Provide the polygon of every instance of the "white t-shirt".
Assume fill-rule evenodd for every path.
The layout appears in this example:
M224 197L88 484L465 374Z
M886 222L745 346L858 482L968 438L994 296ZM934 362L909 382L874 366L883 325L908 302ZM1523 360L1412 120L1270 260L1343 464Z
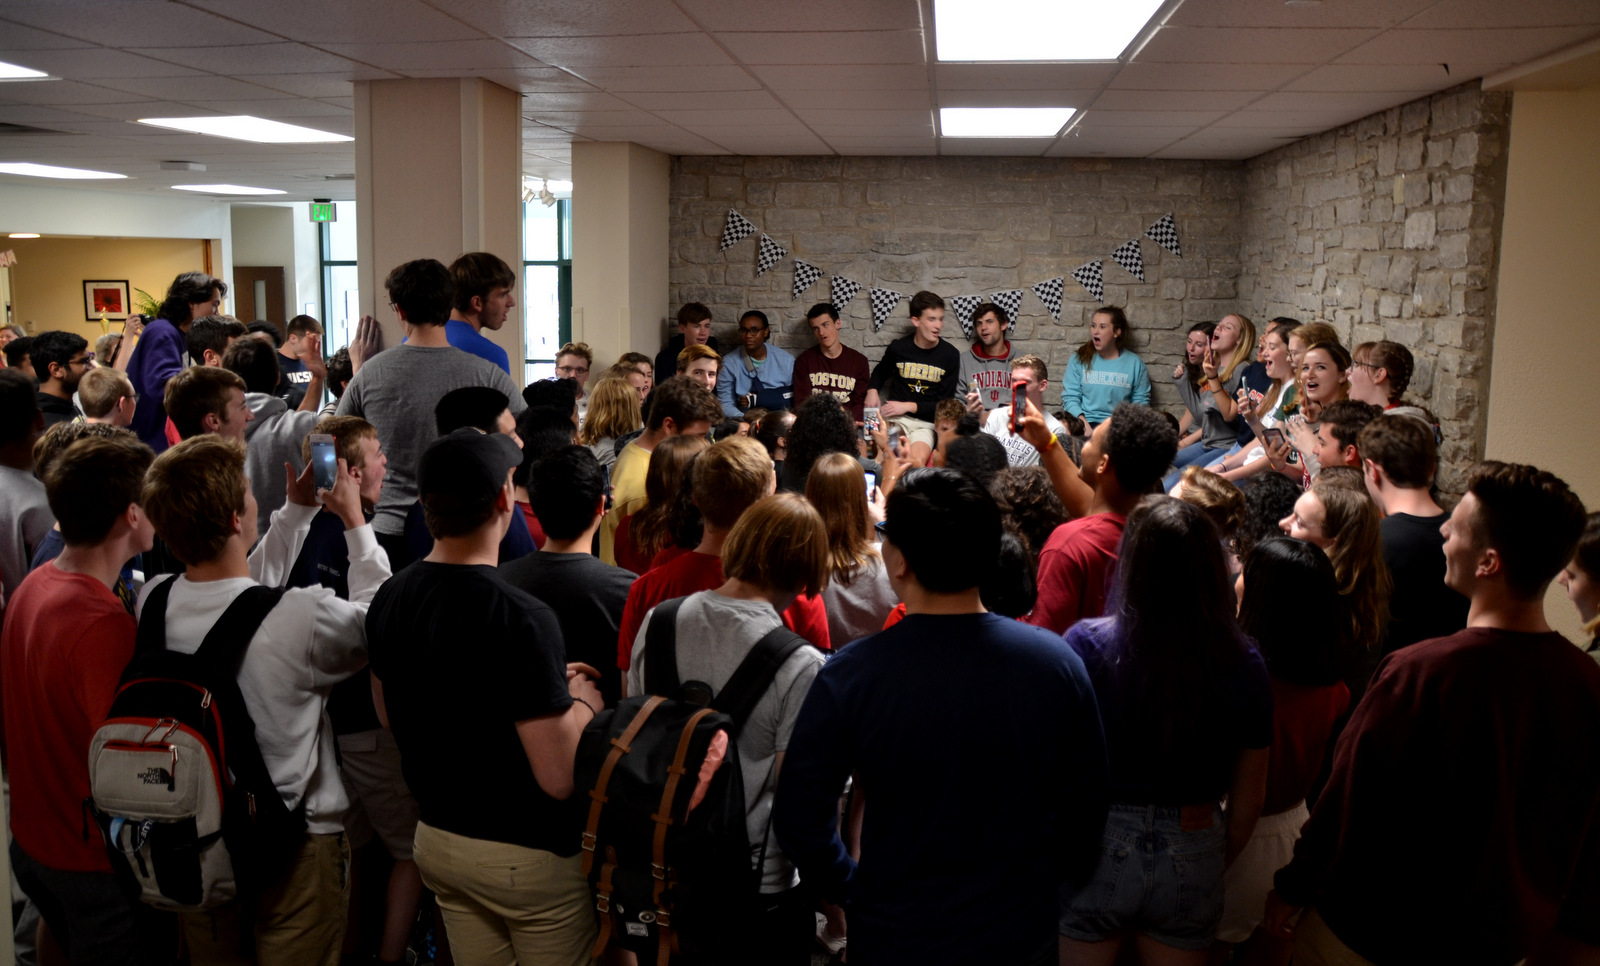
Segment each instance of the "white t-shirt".
M1010 430L1011 406L1007 404L998 407L990 412L983 427L984 432L998 439L1006 449L1009 466L1018 467L1038 465L1040 461L1039 452L1021 436L1013 435ZM1050 414L1043 414L1047 427L1060 438L1068 435L1064 426Z
M334 736L324 709L332 686L364 667L368 659L364 626L370 600L391 572L369 524L345 533L349 549L349 601L338 598L331 589L317 587L288 590L263 622L241 659L238 682L267 769L284 802L292 811L304 800L309 831L320 835L340 832L349 803L338 771ZM289 504L274 512L270 529L250 557L251 576L194 583L185 576L162 575L144 585L137 605L140 613L152 588L175 578L166 608L167 648L192 654L237 595L258 583L280 586L318 509Z

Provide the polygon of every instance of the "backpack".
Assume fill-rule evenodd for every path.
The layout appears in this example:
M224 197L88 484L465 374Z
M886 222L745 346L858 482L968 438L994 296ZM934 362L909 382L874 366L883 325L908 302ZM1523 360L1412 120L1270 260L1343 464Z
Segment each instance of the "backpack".
M159 584L148 594L139 624L134 655L124 672L107 718L92 736L89 758L91 797L86 803L100 828L115 866L131 874L145 903L167 910L208 910L237 898L258 893L293 862L306 828L303 804L291 813L277 792L263 759L236 679L240 660L265 617L278 603L284 591L255 585L232 601L193 655L166 649L166 609L174 579Z
M612 943L644 956L654 952L656 966L666 966L675 954L681 961L738 962L738 935L758 895L767 842L751 844L747 833L743 778L734 738L789 657L807 642L782 625L759 640L715 697L704 682L679 680L676 651L676 619L684 597L659 604L646 631L645 695L624 698L615 709L602 710L582 733L575 763L575 788L588 791L588 815L582 838L582 868L595 894L602 925L592 955L597 957Z

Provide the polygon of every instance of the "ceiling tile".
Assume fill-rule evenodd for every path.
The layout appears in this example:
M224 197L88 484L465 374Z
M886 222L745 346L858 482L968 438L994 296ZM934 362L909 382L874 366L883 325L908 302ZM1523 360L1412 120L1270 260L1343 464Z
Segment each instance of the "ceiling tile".
M1138 62L1193 63L1237 63L1242 61L1283 64L1316 64L1321 63L1378 35L1377 29L1298 29L1173 27L1169 25L1158 32L1137 58Z
M92 46L91 42L71 37L52 31L23 26L21 22L13 21L5 15L10 5L0 6L0 39L0 59L5 59L5 54L53 49L68 49Z
M1102 93L1089 107L1094 110L1125 111L1175 111L1236 110L1261 97L1264 91L1127 91L1109 90Z
M940 138L939 150L942 155L953 156L985 156L1038 157L1053 144L1053 139L1044 138L1040 139L1027 138L1023 139L957 138Z
M1401 23L1418 12L1436 4L1439 0L1340 0L1336 3L1291 6L1283 3L1264 3L1259 0L1207 0L1203 3L1185 3L1176 10L1164 29L1183 27L1314 28L1360 27L1383 28ZM1484 0L1491 5L1504 0Z
M740 154L755 156L768 155L822 155L835 153L826 143L812 135L776 135L754 134L745 136L735 135L730 137L713 139L726 148Z
M1068 140L1075 139L1103 140L1121 138L1136 140L1168 139L1175 140L1196 132L1204 126L1195 124L1120 126L1098 126L1093 124L1091 119L1086 119L1068 135Z
M676 66L686 64L729 66L735 62L704 33L670 35L667 39L657 34L593 37L510 37L508 42L544 63L567 68Z
M511 90L522 92L580 92L593 90L594 86L567 72L556 68L541 67L516 69L476 69L470 72L472 76L492 82ZM463 70L456 69L407 69L406 76L413 78L450 78L462 76Z
M115 79L130 76L163 77L194 76L204 73L191 66L156 57L144 56L119 50L95 47L64 50L37 50L21 56L0 55L0 60L47 72L53 76L75 80L92 80Z
M695 93L635 92L619 95L621 99L638 108L646 110L724 110L747 109L776 109L782 106L765 90L753 89L747 90L699 92Z
M299 123L296 119L317 118L316 122L306 121L306 126L338 133L351 133L342 126L322 122L331 118L349 118L351 110L318 100L303 98L253 101L214 101L198 100L186 102L207 112L216 111L221 113L249 115L295 123ZM160 116L147 113L143 116Z
M125 85L107 86L63 80L59 81L15 82L0 84L0 103L36 104L43 105L56 104L67 105L125 103L148 100L147 95L116 89Z
M934 65L934 74L939 89L982 90L1011 90L1096 89L1110 81L1120 65L1110 63L1036 64L998 64L943 63Z
M848 96L848 102L862 108L884 110L908 110L929 111L932 106L931 96L925 87L920 90L878 90L864 89L851 92ZM780 92L779 96L785 104L794 109L825 109L837 107L846 98L838 91L791 91Z
M275 90L303 97L346 97L352 94L352 79L397 79L398 75L366 68L359 68L348 72L308 74L285 74L239 75L237 79Z
M543 0L536 4L521 0L449 0L438 4L453 16L480 29L490 35L506 37L539 37L661 34L697 32L699 28L670 0Z
M647 67L601 67L577 69L573 73L604 90L618 93L631 92L677 92L751 90L759 88L759 84L742 68L735 66L711 66L705 67L679 65Z
M735 128L739 127L768 125L788 127L801 127L795 115L784 109L775 107L767 109L721 111L717 110L664 110L653 112L659 117L669 122L692 128L701 126Z
M1444 0L1433 5L1405 23L1407 29L1431 29L1467 26L1482 28L1576 25L1600 26L1600 5L1590 0L1518 0L1514 4L1503 0Z
M253 74L312 74L322 72L347 72L359 66L345 58L301 44L283 43L225 46L140 48L135 52L221 74L233 76Z
M1215 91L1254 91L1275 89L1305 71L1306 66L1301 64L1233 63L1171 63L1143 61L1124 65L1110 85L1114 90Z
M1053 89L1045 90L959 90L942 89L937 93L940 107L1072 107L1081 109L1093 101L1097 90L1084 90Z
M831 109L809 109L795 112L807 123L817 125L852 124L913 125L931 125L930 111L924 110L868 110L840 107Z
M1250 106L1250 111L1302 111L1319 112L1328 117L1337 117L1349 120L1379 112L1415 99L1428 92L1406 91L1349 93L1279 92L1268 94ZM1342 119L1331 124L1343 123Z
M781 95L789 91L928 90L928 78L925 70L909 70L902 66L884 66L869 64L818 66L789 65L757 65L750 68L753 73Z
M292 96L268 88L222 76L206 75L187 78L163 78L129 77L118 81L118 86L138 94L181 102L191 102L195 100L260 100Z
M1511 66L1526 62L1589 38L1596 32L1592 25L1577 26L1476 29L1398 30L1388 32L1337 58L1336 62L1342 64L1397 64L1471 62Z
M800 66L852 65L865 62L882 65L917 65L920 70L925 64L921 31L893 31L765 33L722 33L717 36L741 62L754 65L782 64Z
M1124 111L1095 109L1087 112L1080 126L1097 128L1163 126L1179 126L1202 127L1224 117L1226 112L1218 110L1210 111Z
M277 38L239 22L216 16L189 4L148 2L101 3L70 5L57 2L9 2L0 7L5 19L111 47L137 47L170 45L176 37L194 45L267 43Z
M621 125L637 125L652 126L668 123L650 113L634 110L621 111L540 111L527 113L530 119L546 127L569 131L586 124L613 127Z
M1252 109L1231 114L1208 126L1210 131L1227 130L1238 130L1271 131L1277 134L1303 136L1319 133L1340 124L1338 113L1314 110L1260 110Z
M476 39L427 42L330 44L322 45L326 50L345 58L406 75L416 70L453 70L469 73L481 68L514 69L544 67L541 62L500 40Z
M634 104L607 93L590 90L577 92L532 92L522 94L522 111L525 116L530 116L538 111L604 111L633 110L641 106L635 99Z
M182 116L187 112L193 113L193 105L150 99L137 102L99 105L73 105L72 111L95 120L134 121L143 117ZM146 131L161 130L147 126L132 125L133 128L141 128Z
M459 40L481 38L482 32L418 0L339 0L335 15L330 16L330 6L323 0L185 0L195 7L202 8L279 35L278 39L291 39L326 47L333 44L373 44Z
M1283 87L1284 91L1350 93L1392 91L1434 91L1484 74L1495 67L1491 64L1451 63L1448 74L1440 63L1421 63L1401 65L1357 64L1331 64L1320 66Z
M916 30L921 29L919 4L892 0L810 0L804 3L750 3L743 0L679 0L680 6L706 29L713 31L812 31L821 26L837 31Z

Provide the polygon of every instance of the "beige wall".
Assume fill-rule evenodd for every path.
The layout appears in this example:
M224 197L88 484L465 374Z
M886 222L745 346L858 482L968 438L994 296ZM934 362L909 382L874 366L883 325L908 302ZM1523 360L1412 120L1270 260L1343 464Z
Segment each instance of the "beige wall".
M103 332L99 323L85 320L83 285L84 280L129 280L131 297L133 288L142 289L159 301L174 278L182 272L205 269L207 241L196 239L146 239L46 237L38 239L8 239L6 245L16 252L18 263L11 268L15 319L26 324L31 335L54 328L76 332L93 342ZM113 323L110 330L120 331L120 324Z
M296 211L290 207L234 205L231 216L234 265L249 267L281 267L284 272L283 292L286 315L284 319L272 320L281 323L300 312L296 302L296 271L294 218ZM229 277L228 281L231 287L234 281Z
M633 349L653 355L663 341L668 313L669 215L670 157L635 144L580 142L573 144L573 339L590 344L598 366L610 365L622 352Z
M1600 207L1600 178L1596 178L1596 158L1600 156L1600 88L1583 91L1519 91L1514 94L1499 282L1498 317L1492 353L1486 448L1487 458L1536 464L1566 479L1592 510L1600 509L1600 446L1594 443L1593 427L1600 424L1600 397L1595 388L1600 366ZM1577 640L1578 622L1559 587L1553 587L1547 609L1557 628Z

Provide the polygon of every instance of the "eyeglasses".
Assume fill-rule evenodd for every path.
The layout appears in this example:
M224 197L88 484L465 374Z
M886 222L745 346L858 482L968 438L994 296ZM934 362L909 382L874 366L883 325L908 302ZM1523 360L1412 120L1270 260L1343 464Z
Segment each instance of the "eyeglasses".
M766 331L766 327L760 327L750 328L741 326L738 330L741 334L755 334Z
M557 366L555 371L566 376L575 376L587 374L590 370L586 367L562 366Z
M1384 367L1366 362L1353 360L1351 363L1351 367L1361 367L1373 370L1375 371L1384 368Z

